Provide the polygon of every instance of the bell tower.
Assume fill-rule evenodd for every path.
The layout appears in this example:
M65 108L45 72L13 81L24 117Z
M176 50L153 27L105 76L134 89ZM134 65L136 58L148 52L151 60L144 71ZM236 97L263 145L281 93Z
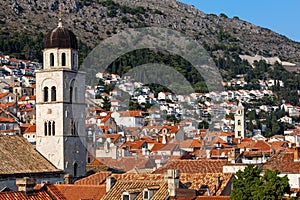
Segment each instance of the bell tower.
M235 138L237 138L244 139L245 137L245 117L244 108L241 102L238 103L240 104L238 104L236 112L234 118L235 116Z
M64 27L60 19L57 27L47 34L44 41L43 62L43 68L36 73L36 114L37 138L36 149L56 167L63 170L67 174L71 174L74 178L86 175L86 155L85 140L86 136L85 129L85 73L78 70L78 52L77 39L73 32Z

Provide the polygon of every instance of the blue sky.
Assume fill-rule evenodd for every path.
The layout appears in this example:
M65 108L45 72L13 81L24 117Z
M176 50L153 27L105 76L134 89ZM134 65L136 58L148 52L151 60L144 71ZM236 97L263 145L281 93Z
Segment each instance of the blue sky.
M283 35L295 41L300 42L300 0L178 0L188 4L193 5L202 11L208 14L212 13L218 15L221 13L227 14L226 15L231 18L237 16L241 19L259 26L264 27Z

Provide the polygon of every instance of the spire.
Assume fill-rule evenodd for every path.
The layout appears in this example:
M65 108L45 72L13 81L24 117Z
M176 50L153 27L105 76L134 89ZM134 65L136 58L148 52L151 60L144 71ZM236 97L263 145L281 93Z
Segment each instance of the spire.
M61 28L62 26L62 14L60 10L59 14L59 18L58 27Z

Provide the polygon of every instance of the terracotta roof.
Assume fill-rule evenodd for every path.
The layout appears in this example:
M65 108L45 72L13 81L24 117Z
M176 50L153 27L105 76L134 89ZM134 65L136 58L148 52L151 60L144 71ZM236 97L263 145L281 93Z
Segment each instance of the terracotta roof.
M36 96L23 96L18 100L21 101L34 100L36 100Z
M129 141L122 144L120 147L121 148L129 147L129 150L132 150L141 149L143 144L147 142L143 140L135 140L137 141L129 142Z
M52 186L54 187L68 200L88 199L92 200L100 200L104 195L106 191L106 186L104 185L72 185L60 184L56 184Z
M10 103L0 104L0 108L1 107L5 109L9 107L11 107L15 105L17 103L15 102L8 102Z
M195 174L185 173L181 173L180 176L180 182L184 184L188 184L188 182L190 186L187 188L197 190L202 186L205 185L210 191L212 195L220 195L227 185L230 184L230 181L233 175L234 174L214 173L205 173ZM218 178L220 179L221 183L222 184L218 187L214 187L218 185Z
M166 144L157 143L156 142L150 150L153 152L157 151L164 147L165 145Z
M295 162L294 159L294 152L290 152L282 151L276 154L272 157L264 164L262 168L265 170L268 169L273 170L277 170L281 172L282 173L299 173L300 171L300 162L298 161Z
M11 123L15 122L14 118L8 118L1 116L0 117L0 122L5 123Z
M4 175L7 174L30 173L55 172L61 172L61 170L56 169L53 165L38 152L34 148L24 137L20 136L0 136L0 158L1 162L0 169L0 174Z
M210 190L212 194L220 195L227 185L230 184L230 181L233 175L232 174L216 173L189 174L185 173L180 173L179 179L181 183L187 185L188 189L197 190L204 185ZM141 189L138 191L141 191L148 186L142 185L144 182L153 184L154 185L159 183L164 185L164 175L160 174L113 174L112 176L116 178L119 184L114 186L113 190L113 194L117 195L117 191L120 194L129 189ZM216 186L218 183L218 176L222 184L216 190ZM113 196L108 196L111 197ZM136 198L139 199L141 198ZM163 199L165 198L160 198Z
M100 162L104 163L107 166L120 169L125 171L129 171L135 168L152 168L156 165L153 158L145 158L144 156L140 156L138 157L124 157L119 159L105 158L99 158Z
M275 142L271 142L269 143L276 152L279 152L277 151L282 150L286 148L287 145L288 147L288 143L285 141L273 141Z
M52 200L51 196L45 191L44 190L34 191L34 195L30 195L26 196L23 192L19 191L18 191L0 192L0 199L3 200Z
M25 131L24 133L36 133L36 125L30 125Z
M221 173L223 170L223 166L227 164L227 161L223 160L202 159L201 159L197 160L174 160L168 163L162 167L153 172L153 173L158 174L163 174L166 170L171 169L180 169L181 174L182 173Z
M143 115L143 112L141 111L138 110L134 111L121 111L118 113L122 116L120 117L143 117L142 113Z
M219 133L219 136L233 136L236 134L233 132L223 132Z
M214 158L220 158L218 157L228 158L228 155L231 151L231 149L213 149L209 152L211 153L211 157Z
M5 92L0 94L0 98L2 98L8 95L9 93L10 92Z
M191 148L192 146L193 140L191 139L187 139L180 142L180 148Z
M108 200L117 200L122 199L122 196L123 192L134 192L138 193L138 196L134 199L137 200L142 200L143 198L142 193L143 195L143 189L150 187L157 186L157 191L151 199L152 200L157 200L166 199L168 196L168 189L167 184L164 180L163 176L159 175L146 175L126 174L124 175L114 175L118 181L116 183L113 187L103 198L103 200L107 199Z
M99 185L105 182L106 178L112 174L112 172L108 171L104 171L102 172L98 172L89 176L85 178L83 178L79 180L74 183L76 185Z

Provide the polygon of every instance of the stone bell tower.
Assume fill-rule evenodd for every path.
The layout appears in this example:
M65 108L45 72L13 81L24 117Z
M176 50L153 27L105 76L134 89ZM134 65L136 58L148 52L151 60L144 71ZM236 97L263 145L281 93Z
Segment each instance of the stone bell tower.
M44 41L43 62L43 68L36 73L36 114L37 136L36 149L46 158L58 168L63 170L67 174L71 174L74 178L86 175L86 155L85 140L86 136L85 129L85 73L78 70L78 52L77 39L73 32L62 26L61 19L57 27L47 34Z
M244 108L241 102L239 102L235 115L234 114L235 120L235 138L237 138L244 139L245 137L245 117Z

